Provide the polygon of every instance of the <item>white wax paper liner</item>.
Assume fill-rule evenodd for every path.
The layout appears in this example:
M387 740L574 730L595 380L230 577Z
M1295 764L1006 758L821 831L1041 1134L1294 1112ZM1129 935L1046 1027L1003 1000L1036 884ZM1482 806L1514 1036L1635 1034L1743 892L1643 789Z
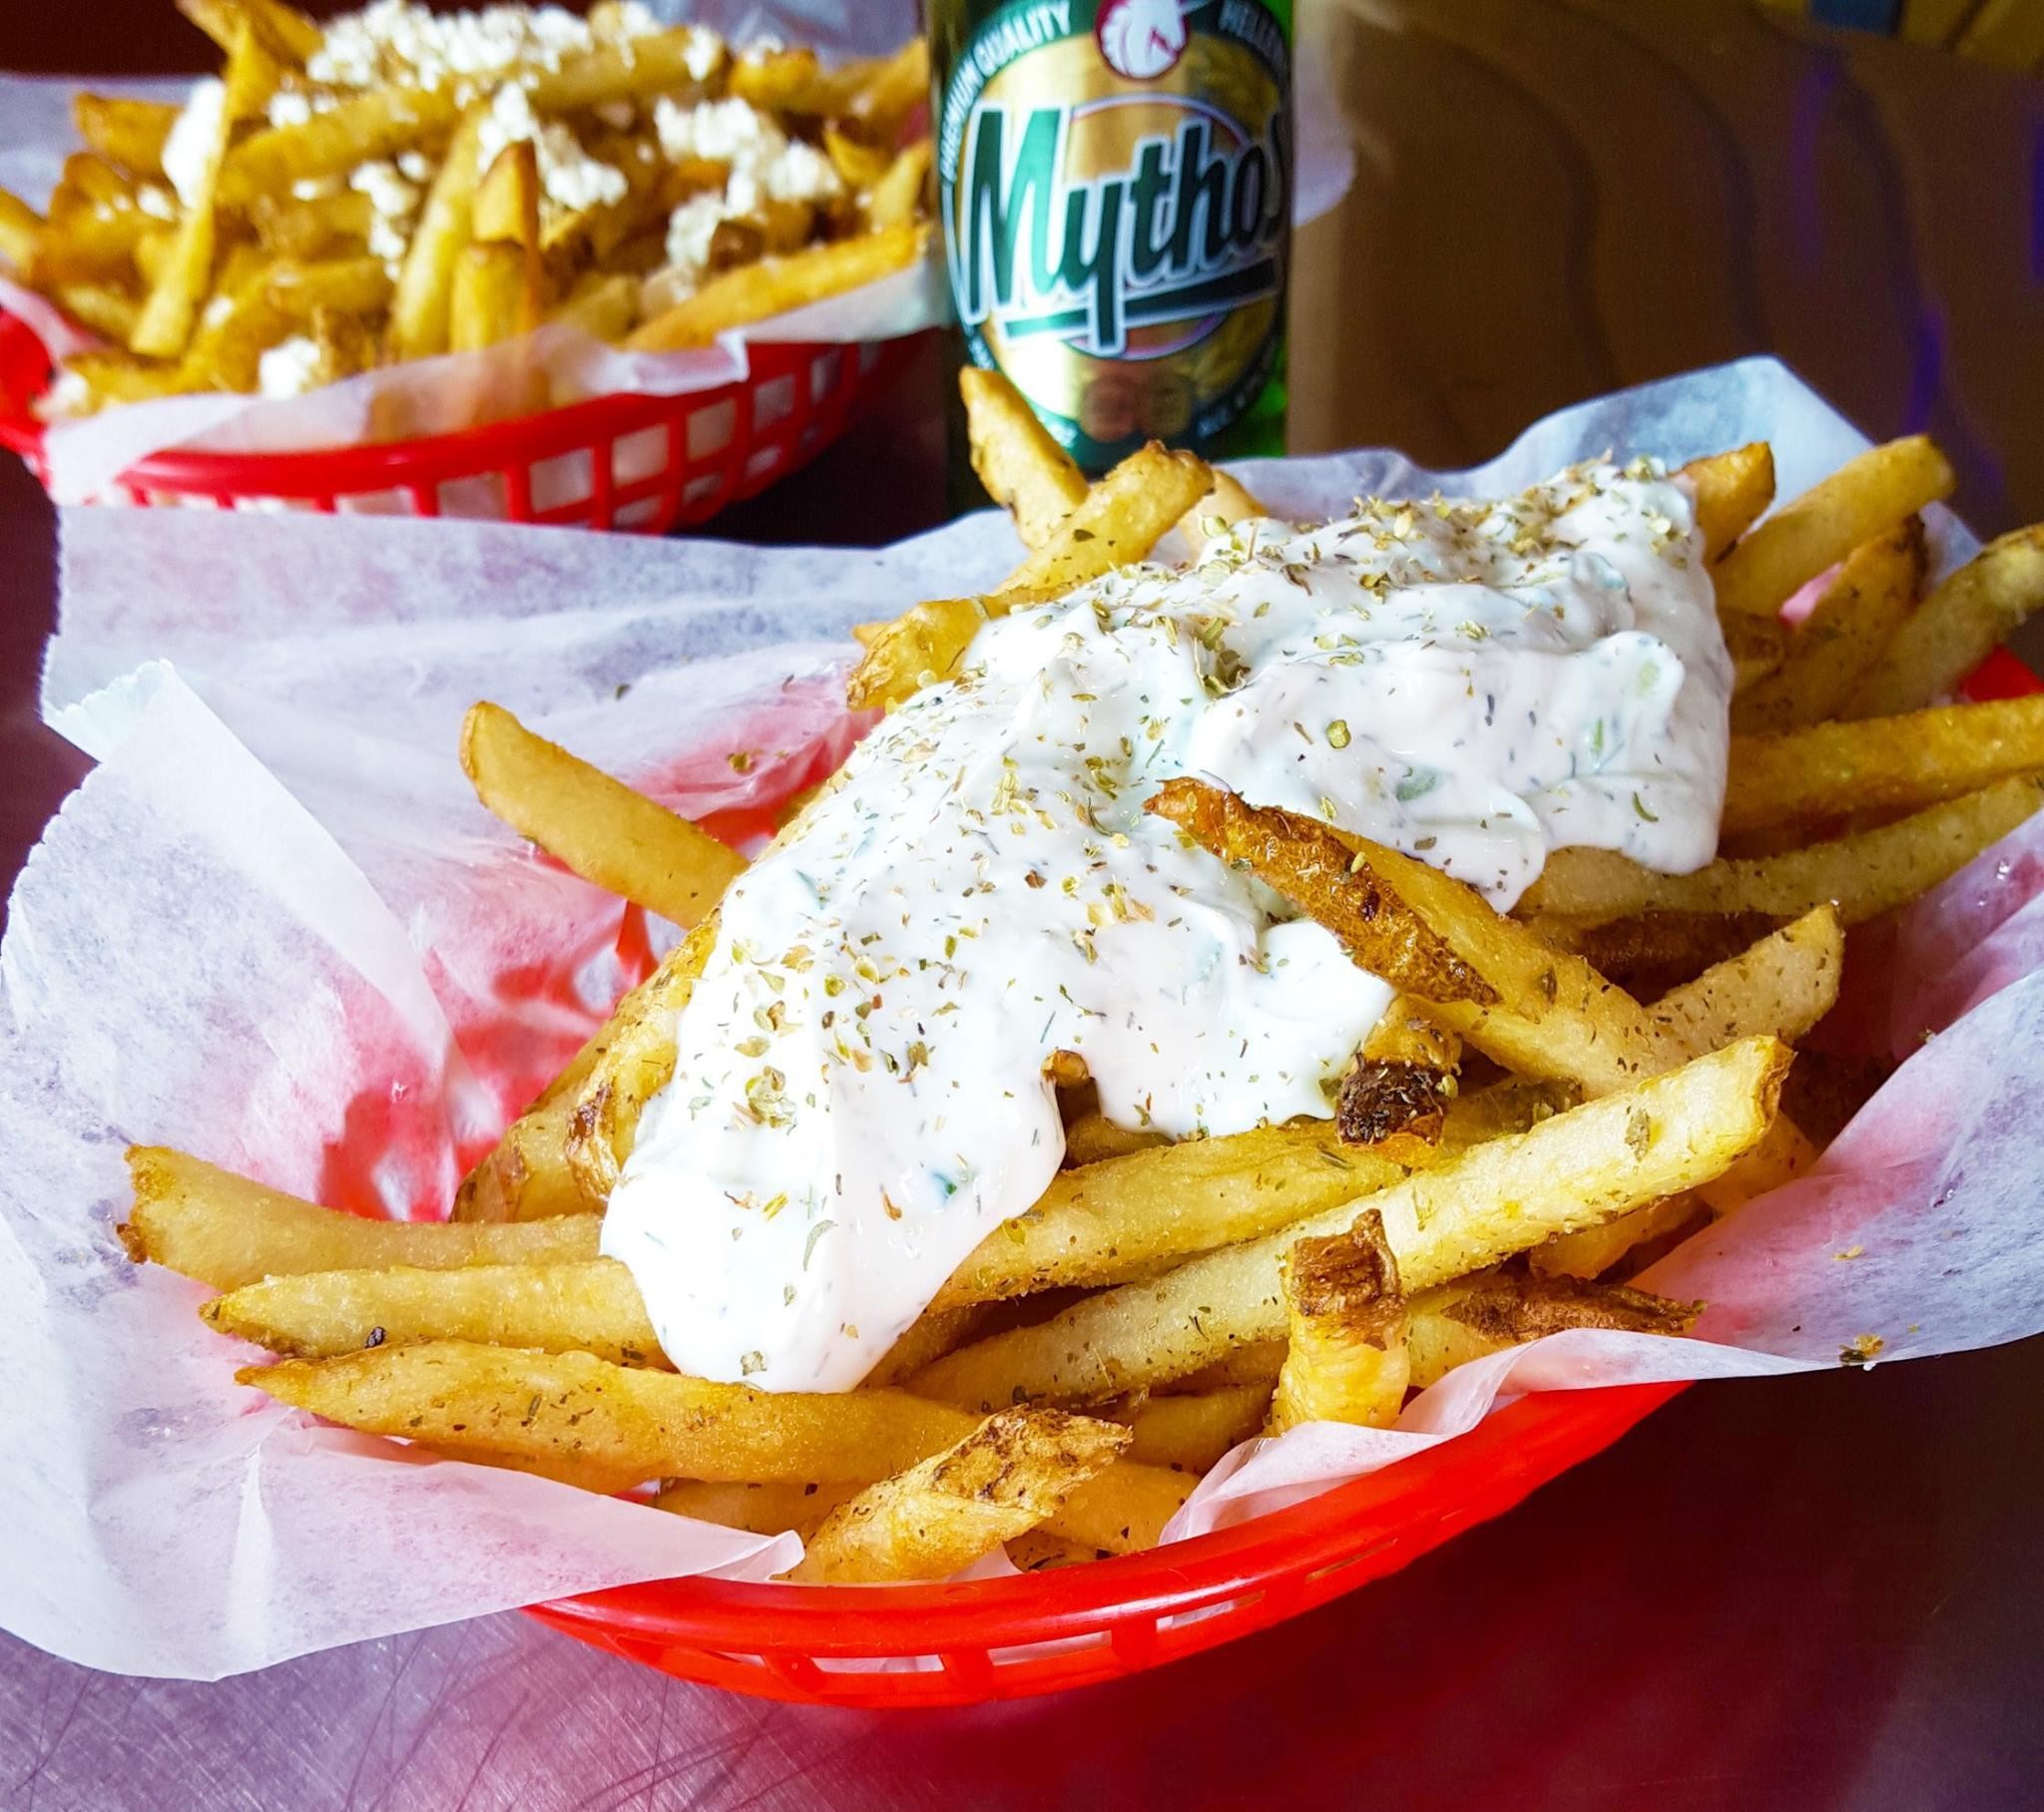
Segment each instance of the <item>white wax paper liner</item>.
M452 759L460 710L493 695L580 750L734 832L836 761L855 728L836 703L848 624L992 581L1017 555L1007 523L989 514L881 552L744 549L487 525L65 511L62 625L45 674L45 713L101 763L53 825L18 883L0 963L6 998L0 1111L0 1374L15 1384L0 1440L0 1623L51 1649L109 1669L212 1677L350 1640L595 1586L712 1569L766 1578L793 1551L639 1508L312 1427L229 1381L237 1351L200 1326L196 1285L128 1263L115 1242L128 1140L175 1142L293 1190L397 1212L438 1211L457 1172L671 935L530 854L474 805ZM1464 1369L1413 1403L1396 1431L1309 1429L1242 1451L1209 1477L1174 1533L1244 1516L1376 1467L1469 1424L1502 1393L1828 1364L1866 1334L1890 1357L2008 1340L2044 1327L2044 1274L2030 1202L2038 1139L2019 1107L2039 1067L2044 826L2033 822L1890 927L1915 980L1888 1003L1891 1035L1911 1061L1809 1175L1664 1259L1652 1281L1714 1305L1690 1342L1577 1332ZM1755 360L1594 403L1538 426L1489 468L1440 479L1449 491L1503 491L1605 447L1683 457L1769 435L1792 491L1864 443L1780 365ZM1357 489L1425 492L1435 480L1388 453L1259 465L1245 474L1281 511L1329 512ZM1940 517L1945 561L1972 544Z
M501 346L379 369L292 399L265 399L216 393L158 399L52 425L44 440L49 487L60 503L96 500L135 462L170 446L249 454L357 444L374 438L372 420L401 419L415 437L448 433L496 418L503 399L539 384L550 407L608 394L684 395L742 381L750 370L749 342L859 343L907 335L949 318L939 246L909 269L729 334L709 349L665 354L625 354L576 329L558 325ZM768 34L836 59L883 53L920 28L913 0L656 0L650 10L666 20L694 19L742 46ZM75 85L177 101L184 85L0 76L0 184L40 206L57 180L64 152L75 147L67 98ZM1318 62L1306 57L1297 68L1293 221L1302 225L1334 207L1353 178L1353 150L1338 107ZM26 318L55 356L77 349L79 334L35 294L7 280L0 264L0 305ZM492 489L469 497L442 497L444 514L496 517L503 511ZM616 476L624 483L658 469L659 452L635 472L628 451ZM536 483L535 508L550 504L544 473ZM385 507L401 515L407 508L393 493Z

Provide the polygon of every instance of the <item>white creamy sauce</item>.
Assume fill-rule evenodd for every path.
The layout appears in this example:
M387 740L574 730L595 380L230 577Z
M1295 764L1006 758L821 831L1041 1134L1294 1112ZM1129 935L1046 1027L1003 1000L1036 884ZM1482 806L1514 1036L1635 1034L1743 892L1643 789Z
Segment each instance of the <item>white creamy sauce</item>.
M924 688L853 750L840 784L729 891L716 947L677 1028L676 1075L645 1112L601 1238L638 1280L667 1354L683 1372L776 1389L846 1389L858 1382L986 1232L1035 1201L1059 1164L1063 1132L1044 1062L1060 1049L1083 1055L1111 1120L1189 1136L1331 1113L1328 1095L1391 992L1345 960L1333 937L1142 810L1161 782L1184 773L1399 846L1511 905L1557 846L1610 847L1670 873L1695 869L1714 855L1726 765L1731 675L1685 491L1642 462L1579 468L1504 504L1376 503L1315 531L1247 523L1211 542L1188 571L1135 567L981 629L959 681Z

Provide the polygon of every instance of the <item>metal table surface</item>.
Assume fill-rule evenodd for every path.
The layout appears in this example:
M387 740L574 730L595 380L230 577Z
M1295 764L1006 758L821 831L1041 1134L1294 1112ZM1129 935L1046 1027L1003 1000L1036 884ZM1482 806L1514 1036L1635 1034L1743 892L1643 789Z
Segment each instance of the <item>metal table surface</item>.
M213 1686L95 1676L0 1636L0 1807L504 1807L1368 1804L1629 1807L1998 1807L2044 1799L2044 1541L2034 1407L2044 1396L2044 1341L1926 1364L1693 1389L1613 1450L1399 1575L1269 1633L1149 1675L1052 1699L909 1717L783 1707L697 1690L593 1653L514 1615L360 1645ZM1301 34L1337 83L1362 145L1355 193L1299 239L1293 346L1295 448L1389 442L1437 465L1487 457L1540 412L1588 393L1760 348L1780 352L1874 434L1929 426L1962 470L1958 508L1985 532L2044 516L2044 88L1870 39L1814 35L1722 0L1306 0ZM929 355L880 411L814 466L719 525L741 538L879 542L934 521L940 502ZM30 479L10 461L0 469L0 860L9 877L84 763L34 721L34 676L53 612L53 519ZM203 67L208 49L158 0L5 10L0 67L148 71Z

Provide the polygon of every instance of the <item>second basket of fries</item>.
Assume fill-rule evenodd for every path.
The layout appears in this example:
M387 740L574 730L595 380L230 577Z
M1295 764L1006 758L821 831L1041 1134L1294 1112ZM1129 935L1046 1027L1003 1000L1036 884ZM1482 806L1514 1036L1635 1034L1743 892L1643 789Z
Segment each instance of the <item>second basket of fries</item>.
M763 39L735 46L702 25L664 23L636 0L571 13L516 5L440 16L407 0L382 0L320 26L278 0L179 0L226 59L182 104L79 92L73 110L78 143L45 205L0 192L0 437L30 462L59 500L461 516L649 530L698 523L791 470L833 440L890 367L905 335L929 325L927 51L919 38L882 57L824 60L812 46Z
M1397 1567L1599 1449L1689 1380L1920 1356L2044 1329L2032 1093L2044 1040L2028 913L2044 875L2044 694L1966 701L1968 678L2044 599L2040 530L1977 544L1941 509L1953 472L1927 439L1869 447L1780 367L1761 361L1571 411L1485 470L1376 496L1388 457L1216 470L1155 446L1087 485L995 379L965 383L979 469L1007 509L862 560L677 545L658 607L629 604L627 549L496 528L84 513L50 682L51 719L102 763L27 868L7 930L0 1209L27 1262L0 1270L0 1333L37 1380L0 1442L25 1441L16 1546L67 1586L0 1601L26 1634L101 1665L207 1672L516 1602L631 1659L749 1691L875 1706L971 1701L1124 1675L1260 1627ZM119 584L142 534L176 572L220 572L261 668ZM443 599L363 583L407 536L433 537L435 586L500 602L447 638ZM261 634L286 607L297 661Z

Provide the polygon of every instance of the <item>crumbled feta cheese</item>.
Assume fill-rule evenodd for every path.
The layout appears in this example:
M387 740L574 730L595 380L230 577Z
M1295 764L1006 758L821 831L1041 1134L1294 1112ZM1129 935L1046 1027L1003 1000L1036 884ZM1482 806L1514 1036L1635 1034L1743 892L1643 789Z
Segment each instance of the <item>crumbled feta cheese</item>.
M593 110L598 120L615 131L629 131L635 123L636 111L632 101L620 99L599 103Z
M339 177L325 176L321 177L298 179L291 184L289 192L292 199L298 201L316 201L325 199L339 193L342 186Z
M406 0L380 0L360 11L329 22L321 46L305 65L311 81L343 88L365 88L390 79L404 79L433 88L452 78L499 75L514 69L555 69L569 55L590 50L600 42L629 42L662 29L646 6L632 3L615 9L602 31L559 7L490 6L476 10L438 14Z
M136 191L136 205L142 213L160 221L172 221L176 219L175 201L169 191L153 183L141 183Z
M313 98L303 90L279 88L268 100L265 116L272 127L300 126L311 118L315 110Z
M557 122L541 122L533 112L526 92L514 83L499 88L478 135L478 168L486 172L505 146L529 140L535 146L545 214L566 214L622 200L630 190L625 176L612 166L587 155L570 130Z
M214 294L207 302L200 316L200 325L207 330L217 329L233 315L236 305L233 297L224 292Z
M366 247L371 254L391 263L402 259L408 246L412 226L421 201L421 190L402 176L396 164L373 160L358 167L348 178L349 188L369 197L372 213Z
M188 208L194 206L218 146L226 95L224 82L207 77L195 84L186 104L167 137L162 156L164 172L178 196Z
M406 151L399 155L396 162L399 173L409 182L422 186L428 184L434 175L434 168L430 159L416 151Z
M702 280L716 226L726 220L743 219L758 212L764 201L821 202L842 193L842 183L828 159L807 144L789 139L774 121L740 98L684 106L664 97L656 106L655 127L663 151L671 161L701 159L729 166L725 190L691 197L670 216L666 267L646 281L645 305L657 310L687 296Z
M316 340L300 335L288 338L261 354L258 363L258 386L261 395L267 398L284 398L301 394L318 384L321 355Z

